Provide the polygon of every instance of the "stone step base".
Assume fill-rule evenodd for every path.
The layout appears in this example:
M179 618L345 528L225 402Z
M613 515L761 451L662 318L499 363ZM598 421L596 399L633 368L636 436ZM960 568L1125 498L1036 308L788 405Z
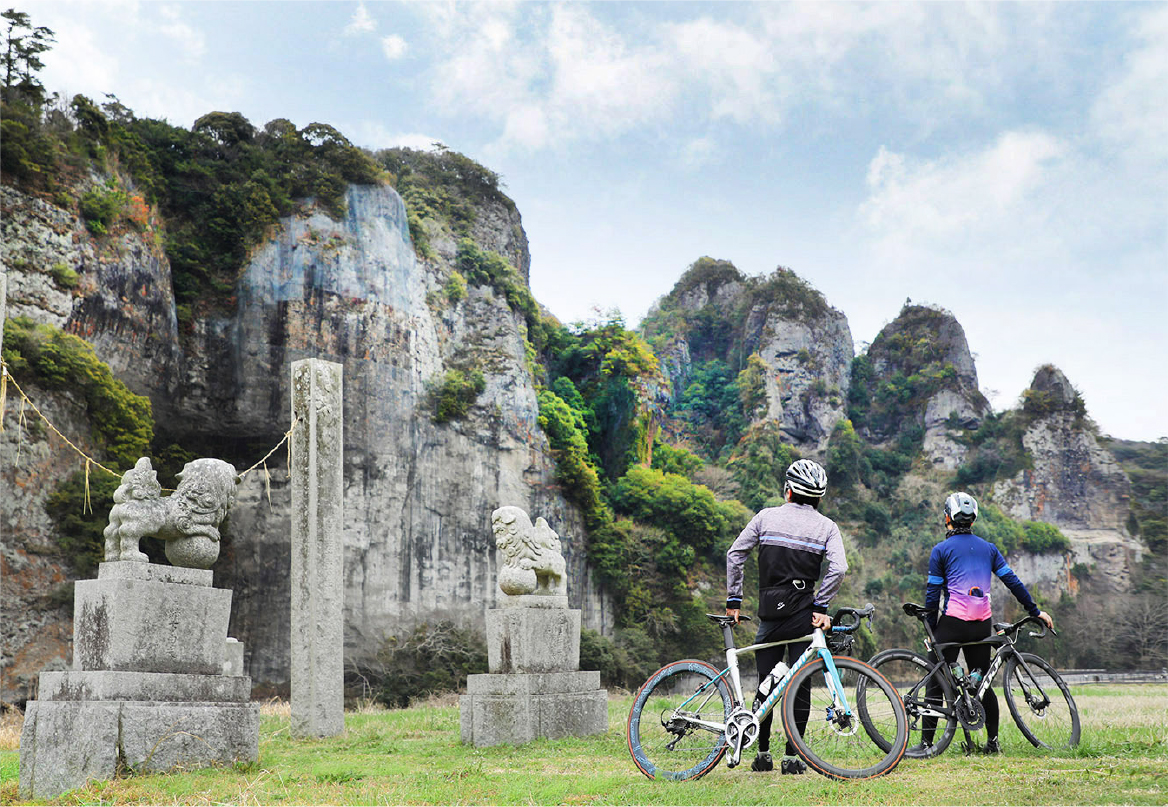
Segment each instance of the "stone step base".
M56 701L28 701L21 737L19 791L22 798L51 799L63 792L83 786L90 779L111 779L122 769L150 772L255 762L258 758L259 706L253 703L119 701Z
M585 736L606 732L608 723L608 693L599 687L599 672L579 671L541 674L468 675L468 693L460 698L460 717L461 739L463 743L480 747L502 744L524 744L542 737L553 739L572 736Z
M251 693L251 680L249 676L203 675L117 671L61 671L41 673L38 697L40 701L136 701L248 703Z

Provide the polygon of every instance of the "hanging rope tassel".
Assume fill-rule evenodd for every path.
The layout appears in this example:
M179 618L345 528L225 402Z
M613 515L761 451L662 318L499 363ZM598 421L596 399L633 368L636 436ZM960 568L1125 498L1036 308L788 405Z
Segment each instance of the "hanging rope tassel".
M27 399L22 393L21 407L18 419L17 428L17 448L15 460L15 465L19 466L20 462L21 451L23 446L23 438L25 423L25 405Z
M84 492L83 515L87 513L92 514L93 512L91 501L90 488L90 468L91 462L87 457L85 465L85 485Z
M4 418L6 405L8 376L7 365L0 365L0 432L4 431Z

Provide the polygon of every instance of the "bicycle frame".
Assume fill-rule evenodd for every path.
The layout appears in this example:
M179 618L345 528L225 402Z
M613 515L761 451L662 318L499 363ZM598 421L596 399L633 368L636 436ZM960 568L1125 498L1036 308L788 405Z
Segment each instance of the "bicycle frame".
M687 705L717 686L719 681L729 679L734 707L726 723L689 718L690 724L718 733L724 733L731 737L730 726L735 718L742 715L750 715L756 727L776 706L796 672L817 658L823 658L827 670L824 676L826 686L831 693L835 706L845 714L852 714L832 656L828 649L823 631L817 628L811 634L793 639L756 644L741 648L734 647L731 634L727 634L729 646L726 650L727 667L715 678L711 680L678 707L677 712L685 710ZM754 711L745 710L738 656L768 648L808 640L812 643ZM731 748L731 766L735 765L743 750L750 747L757 738L757 732L753 732L739 747Z
M957 681L944 657L943 650L955 647L961 648L986 644L993 644L997 646L986 671L977 688L968 694L970 698L979 702L990 688L996 675L1011 657L1026 671L1041 693L1044 701L1038 708L1050 703L1050 696L1036 679L1016 646L1012 635L1004 631L998 634L1004 638L999 642L992 637L987 641L937 643L928 622L922 620L926 632L925 647L927 652L938 659L922 679L912 689L913 693L927 688L927 682L934 678L939 682L944 692L941 704L929 705L919 709L918 716L948 719L955 716L954 711L945 707L945 698L953 700L966 694L967 690ZM1023 682L1029 701L1029 687Z

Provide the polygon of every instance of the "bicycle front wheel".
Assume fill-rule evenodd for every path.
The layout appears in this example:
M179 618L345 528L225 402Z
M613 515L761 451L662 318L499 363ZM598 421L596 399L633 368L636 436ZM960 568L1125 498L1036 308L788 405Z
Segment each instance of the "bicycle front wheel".
M1021 731L1034 746L1054 750L1074 748L1080 740L1080 721L1076 705L1065 682L1045 660L1033 654L1021 653L1010 659L1007 665L1004 688L1006 700L1012 716Z
M930 758L941 754L946 750L954 738L958 721L951 704L946 704L942 681L936 685L942 690L931 701L927 700L926 689L930 680L930 671L934 678L940 679L941 673L925 655L906 649L889 649L876 654L868 663L886 678L897 690L903 701L907 717L909 738L905 756L911 758ZM865 722L865 727L873 738L882 748L889 749L893 739ZM950 714L946 717L925 717L924 712L942 709ZM865 701L861 699L861 718Z
M801 758L816 771L834 779L863 779L883 775L895 768L904 754L907 742L907 721L903 705L895 688L878 672L867 664L848 657L835 657L834 661L848 709L844 710L833 694L829 681L831 676L824 659L820 658L801 667L791 679L783 696L782 715L784 731ZM888 741L886 749L869 735L873 730ZM864 715L861 719L861 702Z
M654 673L638 691L629 715L627 726L628 747L639 770L648 777L675 780L696 779L706 774L717 764L727 750L724 728L704 727L696 721L706 721L723 727L734 705L728 684L715 667L700 660L684 660L669 664Z

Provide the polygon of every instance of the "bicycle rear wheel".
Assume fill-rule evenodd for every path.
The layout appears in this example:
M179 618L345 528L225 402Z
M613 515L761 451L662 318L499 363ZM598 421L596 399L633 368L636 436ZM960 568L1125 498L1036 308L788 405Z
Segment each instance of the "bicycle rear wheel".
M869 665L849 657L835 657L834 662L850 712L840 712L827 682L830 675L825 661L820 658L801 667L789 682L782 699L782 716L784 731L799 755L808 765L825 776L837 779L862 779L883 775L895 768L904 753L907 741L907 720L902 702L894 687L878 672ZM799 728L798 704L800 689L810 698L810 712L805 727ZM890 739L885 749L871 737L868 723L879 736ZM864 719L860 718L860 703L864 704Z
M1004 687L1006 700L1013 719L1029 741L1037 747L1058 750L1073 748L1079 743L1081 727L1077 708L1068 687L1055 670L1043 658L1027 653L1020 653L1007 663ZM1026 663L1020 664L1018 655Z
M724 730L715 730L695 725L695 719L724 724L733 707L733 701L728 684L715 667L700 660L684 660L669 664L654 673L639 690L630 711L627 726L628 747L639 770L648 777L675 780L695 779L704 775L718 763L727 750Z
M897 648L883 651L875 655L868 663L885 677L898 691L904 704L908 725L908 745L904 756L911 758L929 758L942 754L953 740L958 722L951 704L943 694L936 696L940 702L929 703L926 699L926 689L933 664L926 656L910 650ZM931 718L935 723L929 744L924 742L925 718L922 713L931 709L944 709L950 713L949 717ZM886 737L865 721L865 727L876 742L886 750L891 747L892 738ZM861 699L861 717L865 716ZM933 675L941 675L939 669Z

